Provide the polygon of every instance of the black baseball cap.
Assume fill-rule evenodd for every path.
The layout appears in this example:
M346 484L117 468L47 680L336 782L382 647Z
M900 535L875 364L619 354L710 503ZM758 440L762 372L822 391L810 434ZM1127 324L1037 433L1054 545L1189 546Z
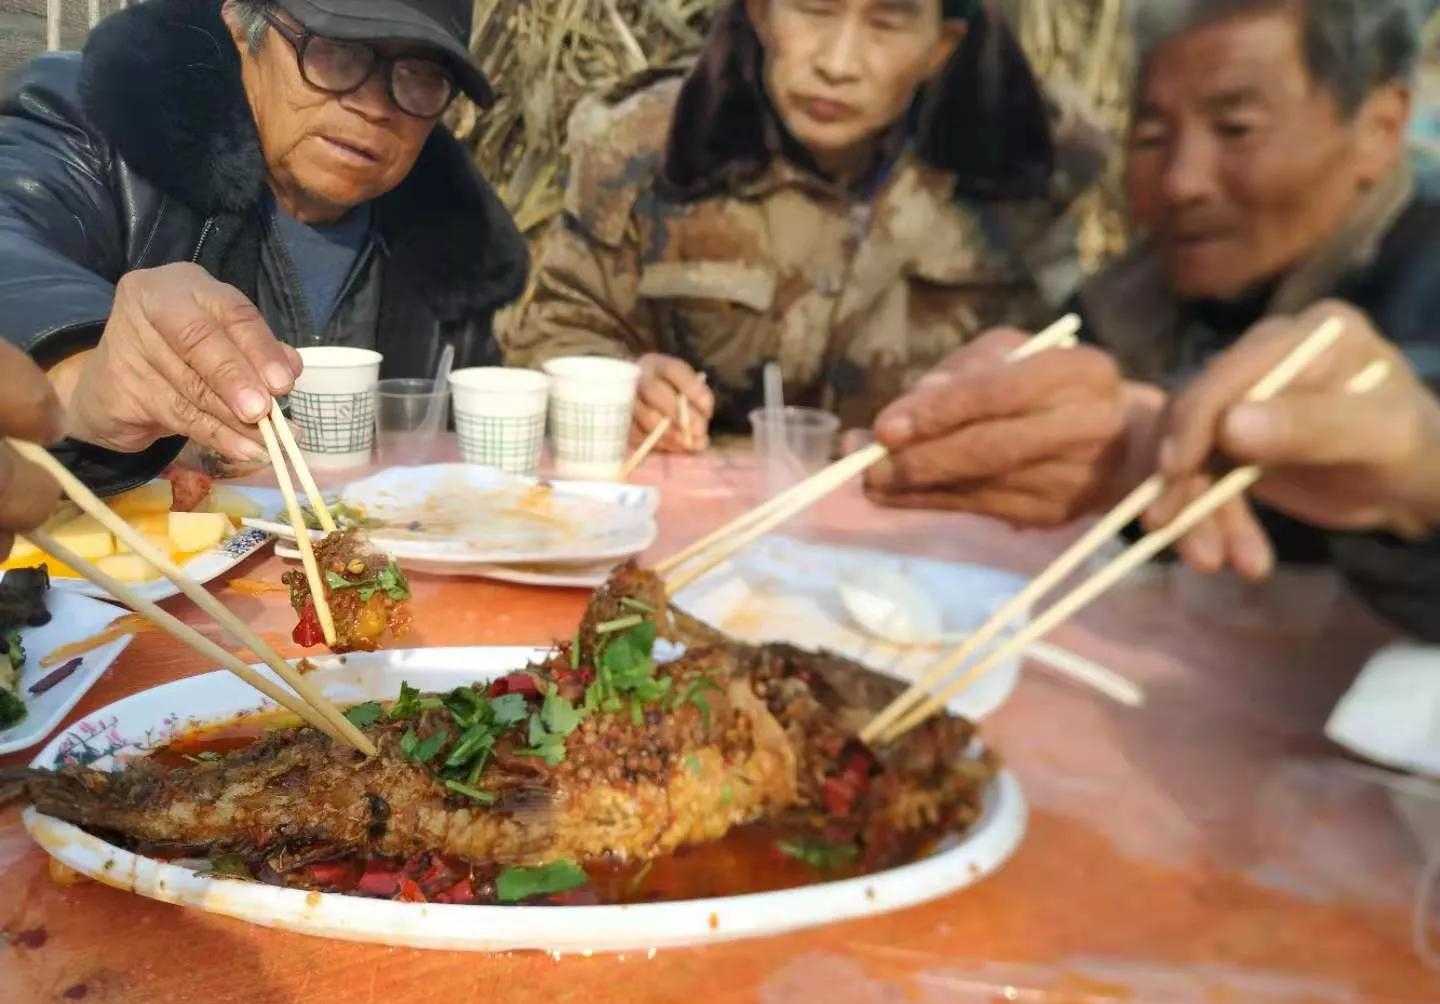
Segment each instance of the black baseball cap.
M401 41L419 43L436 49L446 58L461 89L480 107L489 108L495 103L495 94L485 75L473 61L469 48L473 19L473 0L278 0L279 5L315 34L351 41Z

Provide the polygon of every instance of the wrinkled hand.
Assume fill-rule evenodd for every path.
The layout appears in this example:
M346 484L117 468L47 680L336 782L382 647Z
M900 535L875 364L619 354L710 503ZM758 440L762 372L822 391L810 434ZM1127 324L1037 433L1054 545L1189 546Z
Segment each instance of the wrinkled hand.
M44 522L59 501L59 488L49 475L19 457L3 440L10 437L46 445L54 442L63 436L63 421L59 403L46 377L26 355L7 343L0 342L0 562L9 555L13 542L13 532L28 530Z
M1296 317L1263 321L1213 363L1172 405L1161 455L1161 470L1175 485L1145 517L1151 529L1163 526L1214 482L1207 466L1217 454L1228 465L1262 465L1267 475L1252 492L1259 500L1310 525L1331 530L1387 531L1408 537L1425 536L1440 526L1440 401L1427 389L1398 350L1385 340L1362 313L1344 303L1326 302ZM1265 578L1275 565L1272 547L1247 504L1239 500L1193 531L1180 547L1181 555L1199 571L1215 572L1229 566L1251 579ZM1276 398L1261 405L1244 401L1251 388L1331 315L1345 323L1342 339ZM1360 396L1348 392L1347 384L1378 359L1391 363L1391 375L1380 388Z
M1007 356L1027 340L1023 332L1004 328L988 334L953 355L880 415L875 427L876 438L894 454L867 473L866 490L873 501L889 506L961 510L995 517L1017 525L1046 526L1062 524L1091 508L1099 497L1111 491L1125 452L1126 408L1122 382L1114 361L1102 351L1087 347L1047 352L1012 364Z
M701 452L709 447L709 425L714 413L715 399L703 377L682 360L661 354L648 354L637 360L642 372L632 425L632 438L640 442L667 418L673 419L671 427L656 448L664 452ZM679 402L683 395L689 402L687 428L682 428Z
M303 366L298 353L276 340L256 308L236 289L214 279L198 266L182 263L127 274L118 284L112 313L98 347L60 363L50 375L70 418L69 434L80 440L124 453L140 452L162 438L179 434L236 460L260 463L266 460L256 423L268 412L272 395L288 394Z

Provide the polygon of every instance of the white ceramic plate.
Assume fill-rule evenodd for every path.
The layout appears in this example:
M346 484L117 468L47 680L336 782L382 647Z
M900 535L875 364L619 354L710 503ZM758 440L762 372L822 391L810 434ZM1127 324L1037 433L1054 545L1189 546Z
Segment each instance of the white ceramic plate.
M47 598L47 607L52 615L51 621L43 627L24 629L21 635L28 659L20 674L20 694L28 709L28 715L14 726L0 731L0 756L26 748L43 740L115 661L134 638L126 635L84 654L80 668L54 687L40 695L32 695L28 690L61 667L42 668L40 664L50 653L66 645L86 640L102 632L126 613L114 606L74 593L52 589Z
M448 464L411 468L395 467L344 488L338 498L363 509L368 518L387 524L368 532L373 544L411 568L417 562L457 569L491 565L596 563L619 560L644 551L655 541L658 494L654 488L616 483L551 481L552 495L544 505L521 504L541 482L478 465ZM247 521L248 526L257 526L293 540L286 527Z
M585 907L511 907L410 904L300 891L207 876L184 867L132 854L70 825L27 808L23 821L33 837L55 858L102 883L152 898L298 933L406 947L487 951L538 949L558 953L631 951L705 944L773 934L887 912L943 896L975 883L999 868L1017 848L1026 828L1027 808L1015 778L1004 772L991 787L982 820L973 828L923 861L869 876L776 893L668 903ZM196 722L212 721L266 706L264 700L228 674L214 673L147 690L104 709L51 743L33 763L46 768L80 761L105 771L164 744ZM512 672L543 653L532 649L471 648L398 651L315 660L321 668L310 678L341 703L395 697L402 679L429 691L443 689ZM86 744L86 733L108 737L101 744Z
M215 548L196 556L181 566L187 575L201 584L206 584L222 576L261 550L273 539L270 534L246 526ZM145 583L136 584L132 587L139 596L157 603L180 595L180 590L164 577ZM113 599L108 592L84 579L51 577L54 589L101 599ZM252 499L267 513L277 513L283 504L279 491L274 489L240 487L232 489Z
M907 557L892 553L816 545L782 537L768 537L738 554L728 563L680 592L674 599L679 607L730 635L752 643L788 642L812 649L826 649L902 679L915 679L946 650L942 647L897 646L877 639L858 626L842 602L840 587L847 582L863 583L880 570L907 578L940 605L945 633L964 633L977 629L997 608L1026 585L1024 578L992 568ZM952 711L978 721L1001 707L1019 681L1020 660L1009 660L980 680L949 705Z

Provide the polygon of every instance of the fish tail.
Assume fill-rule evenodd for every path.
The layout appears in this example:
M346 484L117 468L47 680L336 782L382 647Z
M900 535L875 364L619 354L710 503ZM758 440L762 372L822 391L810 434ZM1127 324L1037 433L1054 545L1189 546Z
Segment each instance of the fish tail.
M24 799L46 814L70 821L82 823L103 823L114 814L113 798L108 797L111 781L110 776L94 771L51 771L29 768L0 769L0 807L18 799Z

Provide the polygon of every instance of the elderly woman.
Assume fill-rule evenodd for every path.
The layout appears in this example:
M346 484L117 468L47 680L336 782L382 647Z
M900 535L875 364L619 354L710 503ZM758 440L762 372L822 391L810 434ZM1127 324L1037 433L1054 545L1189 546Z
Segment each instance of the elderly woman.
M1215 453L1235 464L1261 463L1271 470L1250 504L1235 503L1184 541L1181 555L1203 572L1232 568L1248 578L1265 578L1277 561L1333 564L1375 607L1408 629L1440 641L1440 291L1440 205L1415 190L1406 152L1411 78L1419 47L1407 0L1172 0L1137 7L1141 68L1125 173L1132 217L1142 238L1130 255L1087 283L1080 297L1088 334L1099 344L1073 361L1060 352L1002 369L998 354L1022 334L991 334L880 418L876 434L896 455L868 480L873 497L891 504L941 506L989 514L1020 524L1056 522L1111 500L1160 465L1174 488L1149 519L1161 524L1208 484ZM1269 407L1245 406L1243 394L1291 347L1330 315L1346 322L1343 342L1301 379L1293 394ZM1101 348L1128 379L1120 415L1076 399L1075 379L1102 380ZM1390 380L1360 399L1344 393L1346 382L1376 358L1391 362Z
M435 123L460 91L484 105L491 90L469 57L470 0L323 0L153 0L113 15L94 32L84 54L43 55L21 71L0 101L0 309L4 335L44 365L68 415L67 460L102 490L115 491L150 478L174 458L186 437L232 460L263 460L254 424L301 371L297 346L342 345L377 349L385 354L385 376L429 374L444 344L455 344L460 366L496 360L491 315L523 289L527 254L511 220L457 143Z
M918 376L981 330L1001 322L1040 324L1079 279L1065 208L1104 162L1097 133L1078 128L1091 147L1058 141L1054 113L1004 23L974 0L737 0L724 9L695 70L684 80L665 80L602 107L584 105L572 122L573 165L566 211L543 248L533 302L503 338L510 363L532 366L562 354L598 354L639 360L644 374L635 432L640 436L677 413L682 394L693 404L688 438L676 422L663 447L702 449L708 420L736 430L759 401L765 364L780 363L788 402L837 410L849 427L865 425Z

